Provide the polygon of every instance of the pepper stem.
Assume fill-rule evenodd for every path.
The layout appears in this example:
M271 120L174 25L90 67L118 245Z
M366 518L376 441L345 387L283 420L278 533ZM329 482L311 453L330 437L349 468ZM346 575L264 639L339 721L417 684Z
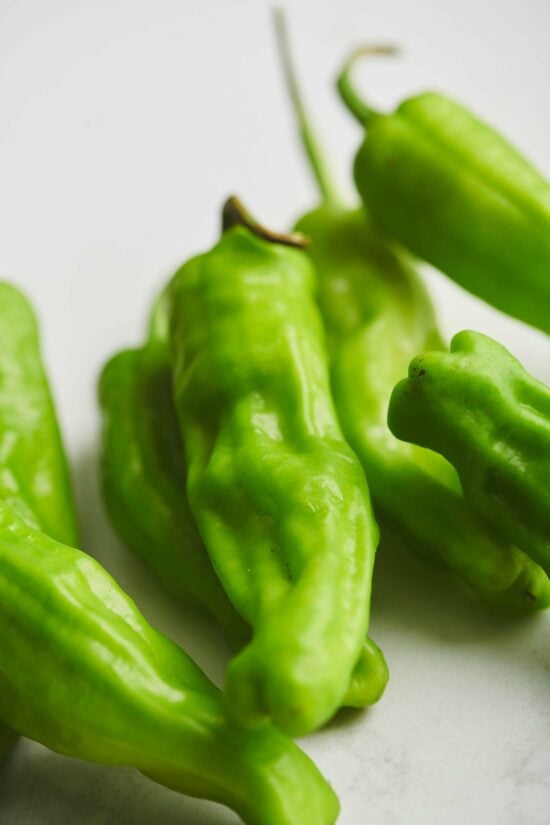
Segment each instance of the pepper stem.
M365 57L378 56L393 56L399 53L398 47L388 44L361 46L352 52L346 61L337 79L336 83L339 94L345 105L361 124L367 128L373 120L381 113L369 105L360 97L350 76L357 62Z
M307 156L312 173L323 200L327 202L338 202L340 199L327 168L324 156L318 138L307 113L298 81L291 48L285 14L282 7L276 7L273 11L273 19L278 50L286 87L291 103L303 148Z
M286 234L273 231L259 223L244 206L240 200L235 196L230 196L226 201L223 207L222 216L222 231L227 231L233 227L238 225L246 228L254 234L266 241L270 242L303 249L307 247L309 243L309 239L301 233L295 232Z

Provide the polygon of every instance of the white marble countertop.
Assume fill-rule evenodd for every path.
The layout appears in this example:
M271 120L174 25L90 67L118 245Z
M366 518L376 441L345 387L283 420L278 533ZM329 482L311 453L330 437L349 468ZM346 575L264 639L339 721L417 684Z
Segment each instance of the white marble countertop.
M118 348L139 343L151 294L180 261L211 243L218 229L218 206L228 192L238 191L265 222L282 227L313 203L314 194L298 148L275 57L267 2L208 0L3 0L0 16L0 271L26 288L40 313L47 361L74 470L86 550L97 556L136 600L151 622L182 644L214 680L221 682L228 651L214 629L178 608L113 536L102 509L97 482L98 415L94 391L100 365ZM342 797L341 825L547 825L550 819L550 614L515 621L492 614L447 574L426 568L403 549L381 547L377 563L371 633L387 655L392 677L383 701L369 712L344 714L327 729L302 742ZM329 83L343 54L360 40L394 40L407 50L401 60L375 62L358 75L380 106L390 106L411 92L435 85L460 98L496 124L550 176L550 104L548 99L550 6L545 0L481 0L367 3L361 0L337 3L290 0L287 4L303 85L344 184L352 194L347 169L360 132L336 101ZM104 768L61 757L22 740L0 772L0 825L231 825L237 817L219 806L175 795L127 768ZM550 383L550 344L546 337L494 312L431 271L426 273L447 335L466 327L487 331L508 345L533 373Z

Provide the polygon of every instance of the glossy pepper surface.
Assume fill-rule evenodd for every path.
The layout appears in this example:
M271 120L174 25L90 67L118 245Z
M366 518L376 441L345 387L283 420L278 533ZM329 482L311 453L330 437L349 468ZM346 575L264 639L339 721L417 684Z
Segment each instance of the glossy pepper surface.
M103 496L113 525L124 542L151 567L165 588L178 599L200 607L217 620L231 640L240 644L250 636L248 627L233 607L214 572L186 498L186 465L172 395L172 378L168 348L165 342L152 340L144 348L120 352L105 365L100 381L100 400L103 416L102 463Z
M104 368L100 382L100 398L103 415L102 472L104 499L113 525L122 539L155 573L163 585L176 599L202 607L214 618L232 643L240 647L250 638L250 629L231 604L214 572L185 496L186 464L173 401L171 367L167 344L158 338L152 338L143 348L121 352L113 357ZM373 641L367 637L342 703L346 706L365 707L377 701L383 693L388 677L387 667L382 653Z
M233 604L253 628L253 641L230 663L226 685L229 701L239 716L252 722L268 716L284 729L299 735L320 726L334 713L345 693L367 631L372 570L378 536L362 468L341 434L331 397L323 331L314 298L315 276L310 262L301 249L266 240L244 225L234 225L210 252L196 257L179 269L172 284L171 335L174 363L175 400L188 459L188 498L214 567Z
M178 647L152 628L97 561L30 528L4 504L0 502L0 630L3 641L0 651L0 720L8 722L14 729L57 752L99 763L132 765L154 780L183 793L215 800L234 808L246 822L261 825L330 825L337 817L338 805L334 794L308 758L276 728L266 725L252 732L239 727L229 718L222 695Z
M413 354L421 349L442 347L431 303L418 274L380 231L363 210L343 207L328 176L317 140L304 108L292 63L283 21L278 17L278 31L287 80L302 139L323 198L323 204L299 220L296 228L311 238L308 253L314 262L318 278L318 298L327 333L333 393L343 432L364 466L378 518L383 527L424 559L450 568L484 600L514 609L532 609L550 604L550 583L541 569L487 526L464 501L456 471L443 457L421 448L399 442L387 427L387 410L391 391Z
M408 378L397 385L392 396L389 412L389 423L396 436L422 445L445 455L457 469L467 499L473 509L499 532L507 536L550 573L550 389L529 375L519 362L503 346L487 336L464 330L452 339L450 352L424 354L411 361Z
M41 357L38 325L31 305L22 293L10 283L0 282L0 499L20 514L30 526L39 527L61 541L72 543L77 542L77 522L67 463L49 384ZM8 728L0 725L0 760L14 743L16 737Z
M357 187L371 214L384 229L415 253L444 272L462 286L499 309L550 334L550 185L532 165L500 135L458 103L439 93L424 93L404 101L393 114L380 114L359 99L350 78L353 57L339 77L340 93L349 108L366 128L366 137L355 159L354 174Z
M419 280L388 248L362 213L331 213L325 210L308 215L297 226L312 238L311 251L319 277L319 296L328 334L333 391L343 431L364 466L378 516L383 524L423 558L442 563L456 572L483 600L512 609L544 608L550 604L550 582L541 568L515 547L512 534L501 537L480 518L464 497L454 469L440 456L397 441L386 422L390 394L414 350L439 346L430 304Z
M78 536L75 511L67 464L50 390L41 357L38 326L32 309L26 298L11 284L0 282L0 499L14 509L31 525L39 528L59 541L70 544L77 543Z

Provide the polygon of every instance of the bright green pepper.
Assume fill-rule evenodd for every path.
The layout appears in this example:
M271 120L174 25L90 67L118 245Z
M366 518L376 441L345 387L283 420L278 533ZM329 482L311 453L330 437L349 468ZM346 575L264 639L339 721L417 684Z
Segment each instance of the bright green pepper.
M214 617L232 640L241 643L249 637L249 630L231 604L213 570L185 496L186 468L172 395L172 381L168 348L163 341L151 341L144 348L118 353L105 367L100 378L100 399L103 415L103 440L102 465L103 497L113 525L124 542L151 567L165 588L174 596L204 610Z
M327 175L315 135L304 110L289 51L282 19L278 18L278 31L287 81L302 140L324 200L320 207L302 218L295 227L312 238L309 253L315 265L319 283L318 296L327 331L333 393L343 432L365 468L377 515L384 528L425 559L448 566L486 601L512 608L531 609L550 604L550 582L539 567L486 526L465 503L455 471L443 458L431 452L398 442L388 429L386 418L391 390L412 356L421 349L441 346L431 303L418 275L381 234L363 211L342 208Z
M439 345L424 292L416 278L382 243L363 215L319 210L303 218L297 225L312 238L311 255L316 264L320 285L319 297L328 332L331 357L333 391L343 431L364 466L379 520L421 556L444 563L458 574L483 600L514 609L539 609L550 605L550 582L542 570L515 547L512 533L499 538L464 500L454 469L438 456L396 441L387 427L386 419L390 393L414 351Z
M102 475L104 499L113 525L120 536L134 552L148 564L168 591L178 599L200 606L216 619L226 635L239 646L248 640L251 631L231 604L214 572L185 496L186 465L172 397L171 365L167 345L156 335L141 349L122 352L110 360L103 370L100 382L100 398L103 415ZM342 701L343 706L363 707L373 704L382 695L388 679L387 665L381 652L372 640L367 638L347 692Z
M550 573L550 389L529 375L518 361L501 345L487 336L464 330L452 339L450 353L427 353L411 361L408 378L397 385L393 393L389 410L389 425L396 436L422 445L443 454L457 469L467 500L473 509L502 535L506 536Z
M188 497L214 567L233 604L254 630L252 642L230 663L226 685L229 701L239 717L252 722L269 716L285 730L299 735L322 725L342 702L367 631L372 571L378 535L361 466L342 436L332 401L322 327L314 299L315 277L305 252L285 244L285 237L273 242L241 212L236 217L244 223L228 229L211 252L198 256L180 268L172 284L171 338L173 351L175 400L188 461ZM239 211L234 200L229 203L234 213Z
M52 397L41 357L38 326L33 310L26 298L12 284L1 282L0 287L0 498L21 515L30 526L39 527L61 541L71 543L77 542L77 522L67 463ZM0 761L15 740L15 734L0 725Z
M459 104L439 93L425 93L404 101L392 115L382 115L360 100L350 80L350 70L358 53L349 60L339 79L339 89L344 102L367 130L367 135L355 159L354 174L358 190L372 216L392 236L468 290L509 314L550 334L550 183L501 136ZM372 49L385 54L391 49Z
M17 737L9 728L1 724L0 725L0 765L1 765L7 754L11 749L15 742Z
M30 528L4 504L0 505L0 718L21 733L62 754L105 764L132 765L154 780L185 794L213 799L234 808L250 825L332 825L339 809L335 795L309 759L277 729L268 725L252 730L243 729L230 719L221 693L177 646L153 629L97 561Z
M0 499L14 509L32 526L37 527L63 543L76 544L78 540L76 518L67 464L48 382L41 359L38 327L30 304L16 288L7 283L0 283Z

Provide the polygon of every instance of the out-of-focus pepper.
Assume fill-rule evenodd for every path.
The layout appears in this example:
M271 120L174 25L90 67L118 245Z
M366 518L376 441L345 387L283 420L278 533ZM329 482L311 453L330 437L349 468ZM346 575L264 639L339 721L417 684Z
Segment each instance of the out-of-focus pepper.
M173 353L175 399L188 462L188 497L215 570L235 607L253 628L253 641L230 663L226 685L229 702L241 718L251 722L270 717L287 732L303 734L323 724L342 702L367 631L372 570L378 533L371 511L363 470L342 435L332 401L322 325L314 299L315 277L311 263L292 237L276 236L253 223L232 198L225 208L225 218L236 222L210 252L195 257L180 269L171 285L171 337Z
M550 183L500 135L458 103L439 93L424 93L404 101L393 114L380 114L360 99L350 77L353 64L367 49L356 53L347 63L338 81L341 98L368 132L355 160L354 174L357 187L371 214L384 229L415 253L438 268L468 290L503 311L550 334ZM370 52L391 54L392 48L374 48Z
M550 389L529 375L522 366L501 344L477 332L463 331L452 339L450 352L429 352L414 359L409 366L409 377L395 387L389 409L389 424L395 435L441 453L454 465L460 477L466 499L474 510L500 533L506 536L550 573Z
M143 348L119 353L104 367L100 382L100 398L103 415L102 470L104 500L114 527L128 546L150 566L167 590L179 600L191 602L204 608L214 617L232 642L240 646L250 638L250 629L232 606L213 570L185 496L186 464L172 396L171 366L167 344L159 334L154 334ZM388 677L387 665L381 652L373 641L367 637L347 691L342 701L343 706L365 707L377 701L383 693ZM160 312L155 311L152 329L158 329Z
M418 275L374 225L365 212L341 207L326 170L315 134L306 115L292 65L283 19L278 17L279 40L289 89L302 140L324 200L320 206L299 220L296 228L312 238L308 251L318 272L318 296L327 332L333 393L343 432L363 464L380 524L423 558L449 567L486 601L514 609L529 609L547 606L550 601L550 583L542 570L506 540L502 540L466 505L455 470L441 456L397 441L387 427L387 410L391 391L412 356L421 349L441 347L432 306Z
M0 721L57 752L99 763L133 765L149 777L179 792L215 800L233 808L250 825L333 825L339 808L335 795L309 759L277 729L267 724L255 730L245 730L230 719L222 695L181 650L149 625L129 598L95 560L30 528L4 504L0 502Z
M10 751L17 738L15 734L7 727L1 724L0 725L0 766L9 751Z
M67 463L48 381L41 357L38 325L32 307L20 291L9 283L1 282L0 287L0 499L21 515L30 526L38 527L60 541L73 544L77 542L77 523ZM0 725L0 760L15 741L15 735L7 728Z

